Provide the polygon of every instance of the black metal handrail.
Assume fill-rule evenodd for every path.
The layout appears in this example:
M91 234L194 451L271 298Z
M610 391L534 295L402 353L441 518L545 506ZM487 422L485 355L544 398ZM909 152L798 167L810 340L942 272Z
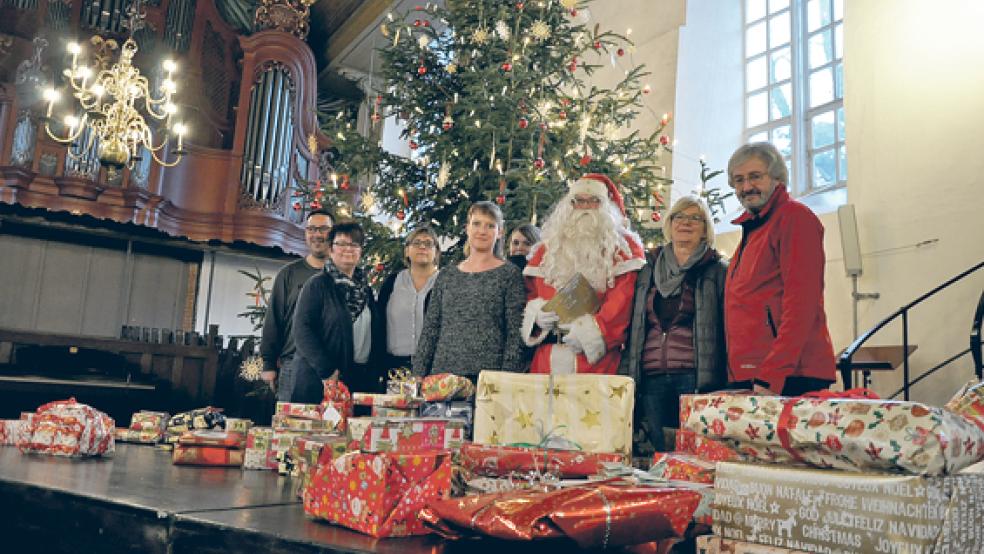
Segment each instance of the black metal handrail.
M902 317L903 379L904 400L909 400L910 377L909 350L909 337L908 318L909 310L967 276L984 267L984 260L941 284L902 307L854 340L840 356L838 362L838 368L845 372L858 368L861 364L853 364L852 359L858 349L877 332L897 318ZM975 321L971 334L971 354L975 353L974 333L973 329L977 331L976 337L975 372L981 377L980 348L980 337L981 321L984 316L984 295L975 314Z

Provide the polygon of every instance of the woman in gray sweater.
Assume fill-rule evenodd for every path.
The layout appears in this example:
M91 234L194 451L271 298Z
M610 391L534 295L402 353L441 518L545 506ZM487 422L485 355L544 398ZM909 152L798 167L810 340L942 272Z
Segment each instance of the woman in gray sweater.
M414 373L421 376L433 373L452 373L476 379L479 372L483 370L523 371L522 343L520 328L525 301L524 281L518 268L502 259L501 246L504 224L502 213L498 206L482 200L469 208L466 232L465 260L441 271L432 289L423 328L413 360Z

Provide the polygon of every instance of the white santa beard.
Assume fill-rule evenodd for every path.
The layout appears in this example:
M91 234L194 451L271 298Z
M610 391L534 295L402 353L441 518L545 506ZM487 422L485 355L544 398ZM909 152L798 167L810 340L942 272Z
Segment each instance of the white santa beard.
M574 274L580 272L595 290L602 292L614 284L615 251L629 248L622 235L621 228L604 208L589 210L562 209L562 203L544 226L544 242L546 250L542 266L546 283L557 289L568 282Z

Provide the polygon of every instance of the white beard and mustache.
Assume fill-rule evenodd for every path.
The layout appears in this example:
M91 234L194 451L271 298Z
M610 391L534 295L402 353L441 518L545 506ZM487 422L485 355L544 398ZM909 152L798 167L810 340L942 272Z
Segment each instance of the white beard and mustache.
M632 233L622 224L620 214L616 214L612 204L606 200L596 209L574 209L568 198L563 198L545 223L542 238L546 251L541 265L546 283L555 288L563 287L577 272L581 273L595 290L600 292L612 287L615 279L616 253L620 251L628 253L630 248L625 236Z

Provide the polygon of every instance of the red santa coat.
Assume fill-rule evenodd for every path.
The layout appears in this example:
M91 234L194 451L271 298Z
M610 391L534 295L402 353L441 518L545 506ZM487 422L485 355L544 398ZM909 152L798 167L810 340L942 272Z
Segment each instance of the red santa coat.
M535 250L525 269L528 303L524 313L522 333L527 345L536 347L531 368L531 373L581 373L616 374L631 317L633 295L638 270L646 264L643 247L634 236L624 235L631 252L620 251L616 256L615 275L613 286L598 294L601 305L597 314L582 316L571 323L570 333L575 336L584 348L584 352L576 354L564 344L544 343L548 335L535 325L536 316L544 304L556 295L556 290L545 282L541 265L546 251L545 245L541 245Z

